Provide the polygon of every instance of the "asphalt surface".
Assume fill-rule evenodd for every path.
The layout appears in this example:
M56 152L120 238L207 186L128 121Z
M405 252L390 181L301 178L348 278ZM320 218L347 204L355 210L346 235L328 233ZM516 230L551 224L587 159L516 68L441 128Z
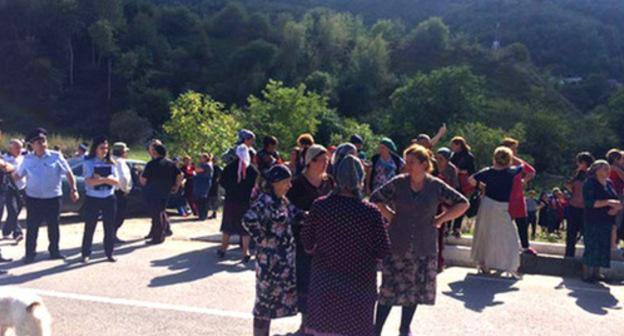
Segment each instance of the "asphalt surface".
M131 241L116 251L119 261L113 265L103 261L101 226L96 233L93 257L88 266L80 263L80 247L83 227L78 218L64 218L61 230L61 249L68 258L65 262L47 260L47 236L44 228L40 233L38 262L25 266L18 260L0 267L10 272L0 276L0 286L16 286L33 290L42 296L54 319L54 335L75 336L89 335L124 336L147 336L156 335L179 336L209 335L232 336L251 335L251 311L254 300L254 281L253 262L246 266L239 263L240 251L235 249L220 263L214 255L218 245L213 242L219 239L217 221L203 222L175 219L174 236L163 245L147 247L141 238L149 231L146 219L131 219L122 229L121 238ZM438 277L437 305L419 307L412 328L414 335L624 335L624 284L590 285L574 279L540 276L525 276L521 281L477 276L472 268L449 268ZM298 329L299 317L273 321L272 335L285 335ZM24 252L24 243L14 247L11 241L2 241L0 247L5 257L20 259ZM394 309L382 335L398 335L400 309Z

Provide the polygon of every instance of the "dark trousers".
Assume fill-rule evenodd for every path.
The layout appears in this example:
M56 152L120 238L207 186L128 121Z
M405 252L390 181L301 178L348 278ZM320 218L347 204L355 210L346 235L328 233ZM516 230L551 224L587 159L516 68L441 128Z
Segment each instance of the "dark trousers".
M146 198L147 207L151 218L151 227L150 232L148 236L152 239L159 242L164 240L166 236L167 232L170 232L170 225L168 217L166 213L166 208L168 200L168 196L150 195Z
M197 208L197 213L200 220L204 220L207 218L208 210L208 198L206 197L195 198L194 203L196 204Z
M528 214L528 223L531 229L531 237L533 237L533 240L536 235L537 219L537 213L534 211L529 211Z
M522 248L526 249L529 248L528 226L528 221L527 217L522 217L524 218L517 218L514 220L516 224L521 243Z
M453 221L453 231L461 230L462 225L464 217L465 216L461 216L459 217Z
M575 257L575 246L583 231L584 221L584 209L570 206L568 209L567 232L566 233L566 250L565 257Z
M49 242L48 252L52 255L59 254L59 248L60 232L59 228L60 212L61 198L59 197L48 199L43 199L26 197L27 215L27 222L26 251L26 257L34 257L36 254L36 247L39 229L40 226L44 221L47 225L47 230Z
M2 229L3 236L9 236L12 234L14 239L22 235L22 229L18 221L18 217L24 205L24 191L9 189L6 193L4 199L4 203L0 203L6 206L7 214L7 218L5 224ZM2 210L0 210L0 219L2 215Z
M115 192L116 202L116 210L114 226L115 228L115 238L118 231L123 224L126 218L127 212L128 198L128 194L127 194L119 190Z
M89 257L91 254L92 243L99 216L102 215L104 230L104 246L106 257L112 257L114 248L115 228L116 202L115 196L111 196L106 198L97 198L87 196L85 202L85 226L82 244L82 257Z

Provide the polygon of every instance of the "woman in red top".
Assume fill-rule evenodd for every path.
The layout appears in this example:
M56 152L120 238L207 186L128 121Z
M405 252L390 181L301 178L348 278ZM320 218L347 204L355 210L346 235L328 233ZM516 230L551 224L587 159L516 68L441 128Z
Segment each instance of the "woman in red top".
M524 191L524 187L529 181L535 177L536 171L533 166L518 157L518 153L519 141L512 138L504 138L502 145L511 149L513 153L513 165L522 166L523 170L522 174L516 175L514 178L509 205L509 211L511 218L515 221L518 231L520 237L521 245L525 253L535 255L537 254L535 250L529 247L528 225L528 213L526 205L526 201Z

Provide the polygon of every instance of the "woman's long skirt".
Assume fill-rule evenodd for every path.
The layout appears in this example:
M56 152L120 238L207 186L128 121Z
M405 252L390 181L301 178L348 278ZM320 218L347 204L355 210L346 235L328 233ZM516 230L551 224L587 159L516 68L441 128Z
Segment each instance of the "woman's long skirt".
M507 272L516 272L520 265L520 258L519 253L521 248L517 231L508 212L509 203L503 202L499 202L487 197L483 197L477 216L471 254L474 261L480 266L491 269Z

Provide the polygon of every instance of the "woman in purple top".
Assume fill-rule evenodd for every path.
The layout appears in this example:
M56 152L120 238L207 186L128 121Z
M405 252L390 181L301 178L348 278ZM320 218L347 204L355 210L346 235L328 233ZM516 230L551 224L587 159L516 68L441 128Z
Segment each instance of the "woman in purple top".
M335 174L337 189L329 196L320 198L313 205L302 231L302 241L306 250L312 254L312 263L308 304L308 318L306 326L306 335L359 336L374 336L373 317L377 291L376 286L376 262L387 253L389 246L388 235L384 227L381 213L375 206L362 200L364 181L364 169L359 159L352 155L348 155L338 164Z

